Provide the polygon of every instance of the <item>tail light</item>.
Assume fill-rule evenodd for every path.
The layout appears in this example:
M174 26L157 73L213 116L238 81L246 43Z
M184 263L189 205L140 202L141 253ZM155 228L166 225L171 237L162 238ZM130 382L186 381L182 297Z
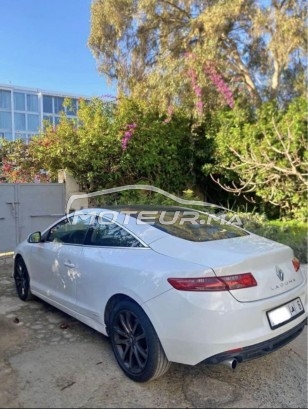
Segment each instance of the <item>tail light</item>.
M180 291L226 291L257 286L257 282L251 273L240 274L227 276L215 277L184 278L168 278L168 282L176 289Z
M300 269L300 262L295 256L292 260L293 265L296 272Z

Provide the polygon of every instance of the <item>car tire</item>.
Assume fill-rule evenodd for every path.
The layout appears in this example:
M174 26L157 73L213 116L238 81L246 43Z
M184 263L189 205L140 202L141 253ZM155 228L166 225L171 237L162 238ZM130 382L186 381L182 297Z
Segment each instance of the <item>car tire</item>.
M14 277L16 289L19 298L24 301L27 301L33 298L32 295L30 287L30 280L27 268L24 261L20 256L15 262L14 265Z
M170 363L167 359L156 333L150 321L144 312L138 305L131 301L127 300L118 303L113 309L110 315L110 321L109 332L113 351L116 359L123 372L131 379L137 382L146 382L162 376L170 368Z

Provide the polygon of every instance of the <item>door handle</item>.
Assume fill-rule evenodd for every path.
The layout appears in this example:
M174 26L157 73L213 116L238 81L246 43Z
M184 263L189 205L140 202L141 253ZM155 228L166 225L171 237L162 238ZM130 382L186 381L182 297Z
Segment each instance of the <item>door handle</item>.
M17 202L13 201L14 202L7 202L5 203L11 205L11 214L16 217L16 213L15 215L16 209L16 205L19 205L20 203L21 202Z
M64 265L67 267L71 268L75 268L75 264L68 262L64 262Z

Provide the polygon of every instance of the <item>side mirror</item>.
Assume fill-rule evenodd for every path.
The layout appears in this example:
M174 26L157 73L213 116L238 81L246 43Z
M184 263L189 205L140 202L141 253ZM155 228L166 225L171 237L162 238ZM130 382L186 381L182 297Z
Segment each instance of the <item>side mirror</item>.
M37 243L41 242L41 232L39 231L33 233L28 236L28 242L31 243Z

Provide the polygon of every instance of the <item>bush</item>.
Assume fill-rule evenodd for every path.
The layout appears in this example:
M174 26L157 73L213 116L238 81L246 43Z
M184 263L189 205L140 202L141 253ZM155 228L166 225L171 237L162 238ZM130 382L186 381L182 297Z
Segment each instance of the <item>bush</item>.
M308 217L307 198L306 193L308 185L307 175L308 155L307 136L307 102L305 97L293 99L291 103L284 109L279 108L276 102L268 102L261 105L255 112L248 107L237 107L230 111L217 111L216 116L212 116L213 126L208 132L214 142L214 162L205 163L203 170L206 175L211 175L217 184L228 192L233 192L235 197L240 196L259 205L258 209L275 218L285 218L307 221Z

